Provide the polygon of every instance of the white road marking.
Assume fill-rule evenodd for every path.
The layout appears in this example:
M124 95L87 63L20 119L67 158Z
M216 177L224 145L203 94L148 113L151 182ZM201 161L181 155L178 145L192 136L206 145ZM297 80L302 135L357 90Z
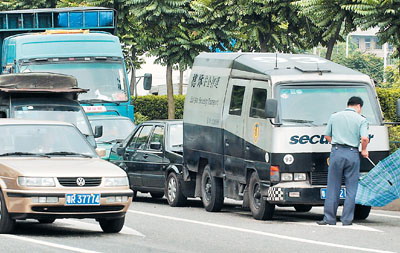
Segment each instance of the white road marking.
M76 220L70 219L66 219L64 220L56 221L55 225L56 224L64 224L82 229L94 231L102 231L99 224L94 223L90 223ZM124 226L122 230L118 233L121 234L132 235L141 237L145 237L145 235L133 229L126 226Z
M7 234L0 234L0 236L8 238L13 239L30 242L36 244L47 246L51 247L56 248L67 250L75 252L86 253L99 253L96 251L86 250L84 249L68 246L54 243L38 240L20 236Z
M149 216L183 222L201 225L231 230L236 231L243 232L271 237L281 239L294 241L299 242L325 246L354 250L362 251L367 252L392 253L394 252L367 248L365 248L347 245L338 244L318 241L300 238L289 236L281 235L273 233L265 232L254 230L235 227L231 226L215 224L211 223L185 219L170 216L166 216L152 213L136 211L132 210L128 210L128 212L136 214Z
M313 223L307 222L285 222L285 224L295 224L312 226L316 226L326 228L340 229L349 230L358 230L362 231L379 232L384 232L380 230L379 230L369 227L361 225L356 224L352 223L354 224L351 226L342 226L342 223L338 223L335 225L328 225L322 226L315 223L317 222L311 222Z
M370 215L379 216L384 217L395 218L400 219L400 216L392 215L383 214L373 213L371 211Z

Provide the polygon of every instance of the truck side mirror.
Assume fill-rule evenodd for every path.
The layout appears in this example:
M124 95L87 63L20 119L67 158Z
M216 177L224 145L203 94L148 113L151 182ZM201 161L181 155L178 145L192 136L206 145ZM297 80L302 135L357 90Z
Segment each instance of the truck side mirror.
M102 136L103 134L103 127L102 125L99 125L95 126L94 138L98 138Z
M161 144L160 142L151 142L150 145L150 149L155 150L161 150L162 145Z
M150 73L145 73L144 76L143 82L144 90L150 90L152 86L152 74Z
M398 118L400 118L400 97L397 101L396 106L396 113Z
M120 146L116 148L116 152L118 156L123 156L125 152L125 148Z
M265 117L268 118L275 118L277 116L278 104L277 100L275 99L267 99L265 109Z

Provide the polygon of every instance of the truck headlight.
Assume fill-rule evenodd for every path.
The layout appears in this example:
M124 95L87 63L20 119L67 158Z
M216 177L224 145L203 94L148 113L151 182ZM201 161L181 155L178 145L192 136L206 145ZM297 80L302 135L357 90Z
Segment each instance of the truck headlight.
M291 173L281 173L281 181L293 181L293 174Z
M54 187L55 185L55 183L54 178L50 177L18 177L18 183L20 186L31 187Z
M125 175L125 177L105 177L104 180L104 185L107 187L127 186L129 185L128 179Z
M294 181L305 181L307 178L306 173L294 173Z

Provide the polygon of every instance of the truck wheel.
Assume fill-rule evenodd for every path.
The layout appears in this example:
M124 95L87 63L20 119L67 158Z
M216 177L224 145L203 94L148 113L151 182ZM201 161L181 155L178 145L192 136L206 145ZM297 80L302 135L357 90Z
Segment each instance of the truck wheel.
M136 199L137 195L137 191L135 190L133 190L132 201L134 201Z
M181 185L175 173L173 172L168 175L168 177L166 183L165 191L165 195L170 206L174 207L183 206L186 202L186 197L184 196L182 192Z
M53 218L44 218L42 219L38 219L38 222L42 224L48 224L55 223L53 222L57 219Z
M298 212L309 212L312 208L312 206L310 205L294 205L295 210Z
M365 220L369 215L371 208L370 206L365 206L357 204L355 205L354 218L356 220Z
M206 165L202 174L201 187L202 201L204 206L207 211L212 212L217 212L221 210L223 205L224 198L223 189L223 183L221 178L212 177L211 173L210 166Z
M150 192L151 197L155 199L158 199L163 197L164 195L164 193L163 192L159 193L161 192Z
M6 206L4 197L2 192L0 190L0 233L3 234L11 233L13 231L15 224L15 220L11 219L10 217Z
M121 217L123 218L107 219L99 219L99 223L101 228L102 228L103 232L108 233L116 233L120 232L124 225L125 217Z
M249 203L251 212L253 217L257 220L268 220L272 219L274 213L275 207L275 205L269 203L265 200L262 198L260 188L260 181L256 172L252 172L249 182L249 187L248 191L249 197Z

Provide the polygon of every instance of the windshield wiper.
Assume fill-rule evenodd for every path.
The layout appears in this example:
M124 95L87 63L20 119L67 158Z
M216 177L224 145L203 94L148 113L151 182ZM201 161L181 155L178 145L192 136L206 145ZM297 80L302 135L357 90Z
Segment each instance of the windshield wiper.
M282 121L284 121L296 123L303 123L307 124L308 123L314 126L316 126L316 125L312 123L315 121L310 120L294 119L282 119Z
M80 153L72 152L63 151L59 151L57 152L53 152L45 153L45 155L62 155L60 156L64 155L66 156L70 155L75 156L81 156L87 158L93 158L93 156L88 155Z
M46 157L50 157L45 154L34 153L26 152L10 152L6 153L0 154L0 156L33 156Z

